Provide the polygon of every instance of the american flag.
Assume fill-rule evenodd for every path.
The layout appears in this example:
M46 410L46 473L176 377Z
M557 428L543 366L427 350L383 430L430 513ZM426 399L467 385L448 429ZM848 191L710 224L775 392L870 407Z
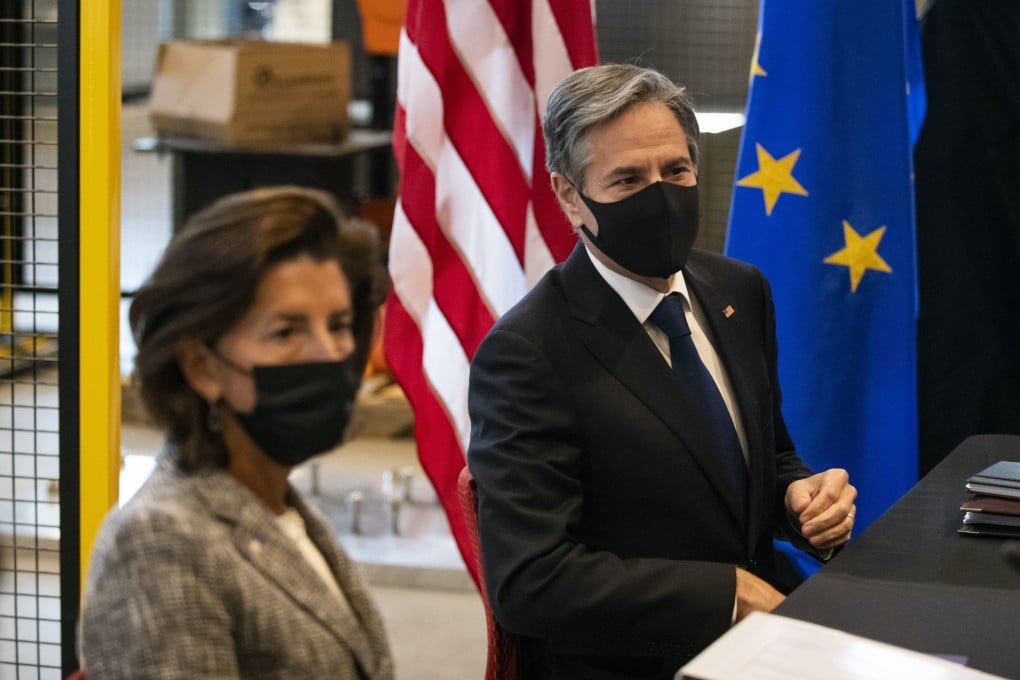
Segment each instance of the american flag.
M390 240L389 265L394 288L387 305L384 344L387 363L413 406L419 458L443 505L462 555L472 555L457 498L457 476L463 467L470 430L467 403L469 363L486 332L554 263L565 258L576 241L549 188L540 123L550 89L572 70L598 62L594 31L594 0L409 0L400 39L394 145L401 183ZM465 559L477 582L473 559Z

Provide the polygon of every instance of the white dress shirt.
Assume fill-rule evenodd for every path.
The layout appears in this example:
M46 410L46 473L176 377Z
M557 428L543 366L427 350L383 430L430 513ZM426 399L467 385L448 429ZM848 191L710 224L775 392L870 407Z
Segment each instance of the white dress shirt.
M735 399L728 374L719 356L705 332L703 323L704 315L698 303L689 294L682 270L673 275L670 292L679 293L684 301L685 314L696 350L717 385L735 428L746 464L748 446L739 406ZM644 284L609 269L586 249L587 254L600 275L620 297L638 320L670 366L671 360L668 339L664 332L647 319L666 295L657 291Z

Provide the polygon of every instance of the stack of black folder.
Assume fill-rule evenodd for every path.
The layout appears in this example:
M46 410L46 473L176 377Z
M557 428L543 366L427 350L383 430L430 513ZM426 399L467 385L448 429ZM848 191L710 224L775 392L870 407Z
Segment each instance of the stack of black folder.
M1020 462L1008 461L1000 461L969 477L966 481L965 488L973 494L960 507L964 512L962 525L958 531L963 534L976 535L1002 536L1020 538Z

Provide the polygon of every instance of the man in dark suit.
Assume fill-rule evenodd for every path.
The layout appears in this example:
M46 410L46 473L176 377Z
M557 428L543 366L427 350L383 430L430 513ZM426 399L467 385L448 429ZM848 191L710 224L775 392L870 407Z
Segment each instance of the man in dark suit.
M851 537L856 493L842 469L813 474L797 456L781 415L773 309L768 283L748 264L691 248L697 229L697 122L685 91L657 72L631 65L604 65L576 71L552 91L543 123L553 189L581 241L566 261L549 272L522 301L499 320L480 347L472 364L469 402L472 426L468 463L477 483L484 573L495 616L505 628L522 635L526 678L671 678L678 668L750 611L771 611L784 598L773 555L773 537L785 537L825 558Z

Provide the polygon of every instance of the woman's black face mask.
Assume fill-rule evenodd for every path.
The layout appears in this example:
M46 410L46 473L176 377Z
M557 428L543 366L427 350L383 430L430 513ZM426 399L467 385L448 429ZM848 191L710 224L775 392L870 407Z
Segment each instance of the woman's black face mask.
M254 378L256 398L254 410L241 414L227 404L248 436L273 460L288 467L299 465L315 455L328 451L341 443L352 413L358 385L353 354L345 360L274 365L257 365L249 372L220 356L227 366Z

